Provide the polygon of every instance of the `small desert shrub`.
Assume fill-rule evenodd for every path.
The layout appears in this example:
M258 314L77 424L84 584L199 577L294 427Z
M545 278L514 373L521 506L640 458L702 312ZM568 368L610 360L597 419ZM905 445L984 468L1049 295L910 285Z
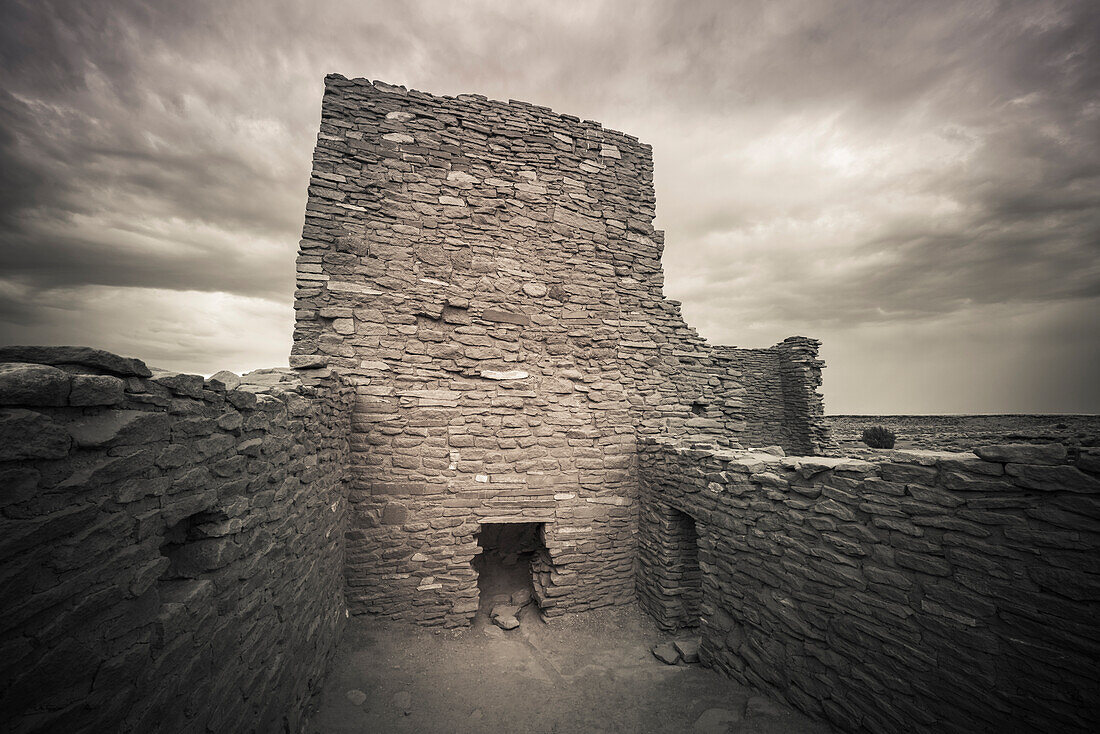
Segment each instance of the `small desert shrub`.
M863 430L862 441L871 448L882 449L890 449L894 448L896 436L894 432L882 426L875 426Z

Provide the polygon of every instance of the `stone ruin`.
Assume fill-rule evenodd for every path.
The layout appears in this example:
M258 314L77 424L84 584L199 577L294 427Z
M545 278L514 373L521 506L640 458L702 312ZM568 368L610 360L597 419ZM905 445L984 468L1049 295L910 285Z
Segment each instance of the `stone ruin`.
M478 606L477 575L471 566L482 524L538 523L546 551L537 564L534 587L543 613L553 615L626 601L634 595L638 437L694 433L718 446L780 446L791 453L817 453L825 442L816 341L794 337L769 350L714 349L683 322L678 304L662 297L662 232L655 231L651 149L629 136L530 104L494 102L471 94L452 99L331 77L327 85L298 263L293 367L339 371L358 386L351 420L347 568L349 609L431 624L466 625Z
M649 147L624 134L534 105L467 95L440 97L366 80L329 76L298 259L292 369L198 376L164 372L93 348L0 347L0 550L3 572L0 709L14 731L298 731L349 612L439 627L466 627L477 612L491 562L520 563L534 602L546 618L637 601L665 629L698 628L701 661L847 731L1089 730L1096 724L1100 649L1100 455L1057 446L1005 445L964 453L889 451L862 459L837 456L824 422L816 341L795 336L765 350L710 345L683 321L678 303L664 298Z

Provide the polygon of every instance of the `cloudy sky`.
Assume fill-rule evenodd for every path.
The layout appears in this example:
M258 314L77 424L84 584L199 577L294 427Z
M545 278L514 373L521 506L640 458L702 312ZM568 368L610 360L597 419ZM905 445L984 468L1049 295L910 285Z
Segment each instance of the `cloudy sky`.
M72 343L99 346L161 366L206 373L285 364L291 343L293 270L325 73L378 79L438 94L476 93L535 102L636 135L654 146L659 226L666 230L666 290L705 337L720 343L763 347L795 333L824 339L826 407L834 413L1100 412L1100 2L766 0L761 2L204 2L3 2L0 15L0 343Z

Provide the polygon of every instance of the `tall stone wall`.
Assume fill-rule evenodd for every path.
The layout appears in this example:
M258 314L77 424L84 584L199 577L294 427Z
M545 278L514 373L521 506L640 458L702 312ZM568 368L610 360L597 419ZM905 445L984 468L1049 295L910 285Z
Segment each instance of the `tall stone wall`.
M719 346L713 348L715 360L714 372L719 382L716 392L717 405L723 416L725 426L738 423L744 425L738 437L743 445L752 447L781 446L788 454L819 455L834 449L824 417L823 399L818 390L822 382L821 371L825 364L817 358L820 341L801 337L791 337L770 348L754 349Z
M523 102L498 103L476 95L440 97L360 79L329 76L326 86L300 253L292 366L337 369L355 384L348 574L350 608L428 624L465 625L477 608L476 574L471 566L481 522L542 522L550 563L535 585L539 603L548 615L625 601L633 597L636 513L635 435L701 433L718 445L737 445L743 424L718 410L712 350L681 320L678 303L662 298L662 234L654 229L651 149L630 136Z
M0 564L4 592L0 597L0 715L6 731L247 732L297 731L302 711L325 669L346 612L342 576L346 493L343 483L351 394L338 377L307 382L286 370L258 371L241 379L226 373L205 381L201 376L150 371L139 361L85 348L0 348Z
M642 484L640 602L667 628L682 624L680 596L696 594L693 584L681 589L664 570L682 563L681 534L667 531L680 512L694 519L702 581L702 660L744 682L778 694L808 713L826 718L843 731L892 732L1096 731L1100 723L1100 563L1100 452L1093 450L1071 461L1062 445L985 447L977 453L884 452L874 461L838 458L777 457L758 453L690 449L670 439L648 439L640 457Z

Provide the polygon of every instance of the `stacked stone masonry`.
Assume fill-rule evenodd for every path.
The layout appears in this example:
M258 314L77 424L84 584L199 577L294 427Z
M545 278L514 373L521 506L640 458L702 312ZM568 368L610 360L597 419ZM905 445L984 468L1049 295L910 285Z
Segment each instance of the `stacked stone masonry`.
M149 370L139 361L85 348L0 348L0 552L3 593L0 603L0 718L10 732L297 732L303 709L320 680L346 614L343 590L343 537L347 503L343 480L352 394L338 376L308 381L288 370L260 370L242 378L223 372L213 378Z
M440 97L366 80L329 76L326 86L299 259L293 367L338 370L355 385L347 572L350 609L432 625L466 625L477 609L476 575L471 565L481 522L542 522L549 562L539 575L538 602L549 616L633 599L637 517L636 436L696 433L719 445L740 446L747 434L737 377L681 318L678 303L662 298L662 232L655 231L651 149L627 135L534 105L491 101L476 95ZM805 451L804 430L793 440L779 430L768 441ZM754 406L754 420L767 421L767 409L784 410L781 395L772 406ZM816 341L800 340L801 348L815 353Z
M723 412L724 426L735 425L742 427L739 438L744 445L758 447L778 445L788 453L804 455L821 455L835 450L836 446L829 435L824 420L823 402L817 389L822 383L821 371L825 363L817 358L820 341L801 337L790 337L774 347L762 349L748 349L724 346L714 346L714 372L720 381L715 391L718 407Z
M695 519L703 590L701 608L702 660L740 680L784 697L798 708L829 720L842 731L901 732L1097 731L1100 723L1100 451L1094 449L1073 459L1060 444L993 446L971 453L881 452L878 459L782 457L761 453L696 449L670 438L646 438L641 456L640 602L665 628L678 627L678 590L662 570L679 563L680 548L664 527L672 516L682 512Z
M663 627L700 626L703 661L852 732L1098 730L1100 455L1048 446L988 447L975 454L884 453L869 460L804 456L834 451L823 420L817 341L795 336L765 350L710 346L683 322L677 302L664 299L649 147L602 126L525 103L436 96L332 75L326 87L298 263L292 368L208 378L149 370L141 362L82 347L0 347L0 668L0 712L12 731L237 732L298 731L348 609L431 625L462 626L478 609L475 559L482 524L533 523L532 580L538 604L548 616L638 599Z

